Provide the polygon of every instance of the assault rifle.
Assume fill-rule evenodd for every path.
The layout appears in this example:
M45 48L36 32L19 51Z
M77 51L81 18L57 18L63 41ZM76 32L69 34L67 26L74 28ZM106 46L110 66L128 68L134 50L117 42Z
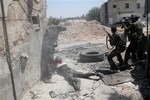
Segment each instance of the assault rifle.
M118 22L114 23L114 25L122 25L121 28L123 28L128 29L127 25L128 27L131 23L130 22L130 18L128 17L126 17L124 18Z
M110 42L111 40L112 42L113 38L111 34L107 31L106 32L105 28L102 29L107 33L106 40L106 45L107 49L109 49L110 50L114 48L113 44ZM107 44L109 44L113 47L108 47L110 46ZM109 41L110 43L107 42Z
M105 30L105 28L102 29L106 32L110 39L112 39L112 34L111 36L109 32Z
M103 74L97 71L100 71L98 70L97 70L92 67L89 68L96 74L94 75L99 77L99 79L98 80L103 78Z

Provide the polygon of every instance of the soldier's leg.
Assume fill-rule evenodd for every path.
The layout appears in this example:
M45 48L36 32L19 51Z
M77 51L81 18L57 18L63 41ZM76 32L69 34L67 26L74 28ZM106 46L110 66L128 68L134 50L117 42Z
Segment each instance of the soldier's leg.
M75 90L77 91L80 90L80 86L81 82L80 79L78 79L74 77L71 77L67 80L68 82L74 89Z
M135 42L131 44L131 48L132 58L132 62L136 62L137 60L137 51L136 53L137 49L137 43Z
M68 75L65 75L65 80L68 81L68 82L74 89L75 90L77 91L80 90L80 79L78 79L74 77L72 72L69 72Z
M81 84L81 80L76 78L74 78L73 86L74 90L79 91L80 89Z
M128 65L128 61L130 56L130 53L132 53L132 60L135 60L136 62L136 44L132 42L131 42L127 48L125 53L124 62L124 63Z
M123 64L124 63L122 57L120 53L119 55L118 53L117 58L119 62L119 64Z
M46 75L44 79L42 80L46 83L51 83L52 71L52 66L49 62L46 67L46 71L45 75Z
M119 46L116 50L117 58L119 62L119 63L121 66L124 62L122 58L122 57L121 53L124 52L126 47L124 46L120 47Z
M100 79L103 78L103 74L96 72L91 72L87 73L77 72L78 73L74 74L74 77L82 78L89 79L91 75L92 76L98 76Z
M131 68L130 67L128 64L124 64L121 54L119 54L118 53L117 58L119 62L118 69L123 71L124 70Z
M131 43L130 43L126 50L124 58L124 63L127 64L128 64L129 57L131 52Z
M142 60L146 59L144 58L146 49L147 42L146 39L144 37L145 40L143 40L138 43L137 50L137 57L140 62L139 64L144 67L145 66L145 62Z
M117 56L116 51L116 49L114 49L107 57L109 63L111 67L111 69L116 69L117 67L114 61L113 62L113 57Z
M90 76L94 76L96 74L94 73L86 73L80 72L76 72L72 75L75 77L82 78L89 78Z

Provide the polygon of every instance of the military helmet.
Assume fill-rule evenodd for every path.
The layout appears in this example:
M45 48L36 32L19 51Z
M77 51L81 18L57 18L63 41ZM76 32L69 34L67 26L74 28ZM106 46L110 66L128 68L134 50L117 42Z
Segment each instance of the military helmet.
M133 19L139 18L139 16L135 15L131 15L130 18Z
M129 17L124 17L122 21L124 23L130 22L128 21L130 20Z
M116 32L117 30L118 29L114 26L112 26L111 29L112 32Z

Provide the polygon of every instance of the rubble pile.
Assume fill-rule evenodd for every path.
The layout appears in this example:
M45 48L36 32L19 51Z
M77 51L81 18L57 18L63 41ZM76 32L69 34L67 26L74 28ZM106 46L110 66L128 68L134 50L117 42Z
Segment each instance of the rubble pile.
M74 91L72 87L65 81L63 77L60 76L55 73L53 73L51 80L52 81L48 84L41 82L34 87L28 92L25 94L22 100L143 100L140 95L138 91L138 87L137 87L131 84L133 83L128 83L120 85L110 86L106 85L102 80L97 80L97 81L89 79L81 79L81 90L79 91ZM90 67L97 68L105 68L103 67L109 68L109 65L107 60L105 57L105 60L101 62L90 63L86 63L78 62L79 56L79 52L82 50L90 48L100 48L104 51L107 52L108 50L106 49L105 42L105 38L106 34L103 30L103 27L104 28L109 31L110 31L108 27L104 26L102 26L99 22L95 21L90 21L88 22L84 20L69 20L67 21L60 24L60 25L64 26L68 29L67 30L59 33L58 42L57 52L55 52L54 56L60 56L68 66L80 72L90 72L94 71ZM33 91L35 92L30 92Z
M102 26L99 22L95 21L78 20L77 20L69 20L60 24L66 26L67 30L63 32L60 33L59 38L58 40L59 44L67 43L70 42L68 43L78 42L85 41L94 42L98 42L101 40L99 39L105 38L106 34L103 30L104 27L107 31L108 27Z

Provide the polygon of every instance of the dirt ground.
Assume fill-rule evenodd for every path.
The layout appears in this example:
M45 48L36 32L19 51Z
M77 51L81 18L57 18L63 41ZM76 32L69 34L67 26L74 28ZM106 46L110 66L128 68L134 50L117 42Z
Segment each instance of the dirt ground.
M81 79L81 90L77 92L75 92L71 86L64 80L64 78L54 73L51 80L53 82L46 84L41 81L32 88L28 92L24 94L22 100L143 100L141 95L139 91L139 87L131 82L128 82L121 84L110 86L106 85L102 80L98 80L98 81L86 79ZM60 24L67 27L67 30L60 33L58 39L58 46L55 51L55 56L59 56L63 58L64 62L66 63L72 68L78 71L85 72L92 72L91 67L99 68L102 67L109 67L106 57L104 61L100 62L90 63L84 63L78 62L79 56L80 51L90 48L99 48L103 53L108 52L110 51L106 49L105 42L106 35L102 28L106 28L109 32L109 28L100 24L99 22L93 21L88 22L84 20L70 20L68 21ZM55 97L51 97L49 93L51 91L55 91L53 92L57 95ZM95 76L93 76L93 78L98 78Z

